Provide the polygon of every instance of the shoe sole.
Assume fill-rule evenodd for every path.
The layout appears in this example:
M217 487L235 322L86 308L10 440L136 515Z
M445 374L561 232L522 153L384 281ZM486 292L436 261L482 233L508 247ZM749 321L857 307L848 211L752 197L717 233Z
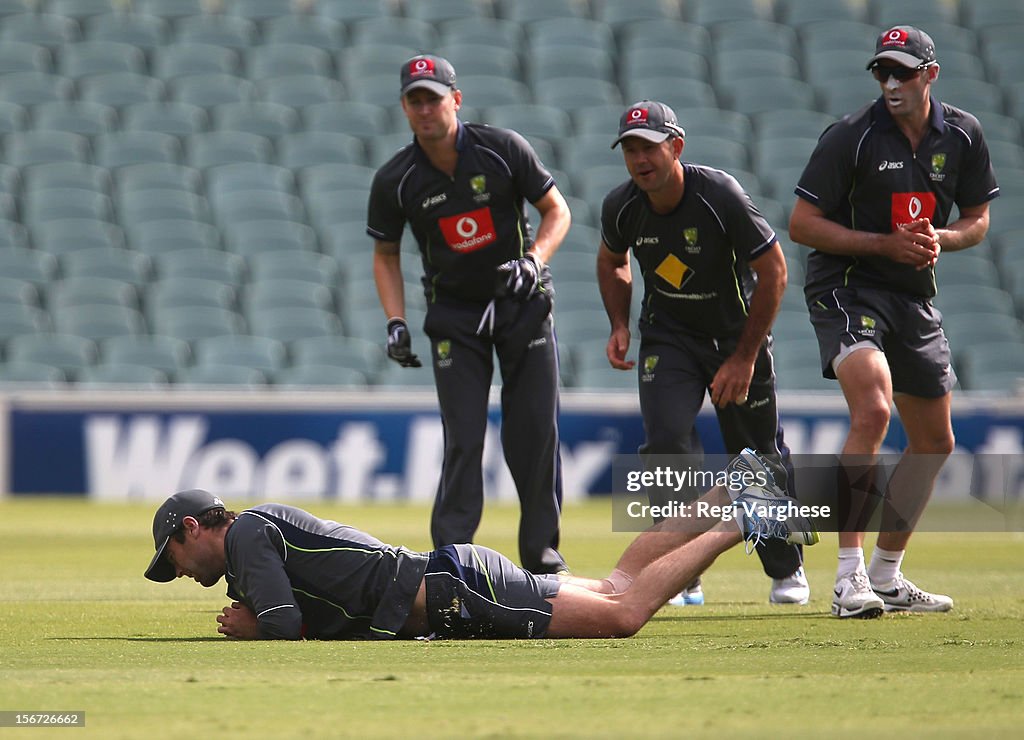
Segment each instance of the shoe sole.
M787 544L810 546L820 543L820 534L816 531L809 532L791 532L786 540Z
M866 607L856 611L847 610L839 604L833 602L832 607L832 615L841 619L853 618L860 619L873 619L881 616L884 610L884 606Z
M942 605L937 607L907 606L884 604L883 608L886 613L944 613L952 610L953 605Z
M809 603L809 597L801 600L776 600L770 596L769 603L775 605L783 606L796 605L805 605Z

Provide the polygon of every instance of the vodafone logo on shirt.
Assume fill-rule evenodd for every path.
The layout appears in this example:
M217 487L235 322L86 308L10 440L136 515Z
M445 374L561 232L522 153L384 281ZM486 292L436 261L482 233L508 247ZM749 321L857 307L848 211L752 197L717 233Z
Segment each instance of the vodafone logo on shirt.
M482 208L473 211L439 219L439 226L446 242L452 250L460 253L471 252L484 247L496 240L496 235L492 217L489 208Z
M893 193L891 205L891 227L893 231L911 222L921 218L927 218L933 222L937 202L934 194L929 192L912 192L908 193Z

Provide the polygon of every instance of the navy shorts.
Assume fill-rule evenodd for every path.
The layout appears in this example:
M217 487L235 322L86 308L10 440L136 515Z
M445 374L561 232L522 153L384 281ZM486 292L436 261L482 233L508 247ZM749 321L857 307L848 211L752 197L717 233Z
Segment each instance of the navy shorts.
M429 553L425 577L427 615L431 631L439 638L523 639L544 637L552 616L552 605L546 600L557 596L561 583L554 575L535 575L521 568L499 553L488 548L469 544L445 546Z
M941 325L941 314L928 300L883 290L843 287L822 295L809 304L810 319L818 339L823 377L836 379L832 361L846 348L865 342L873 344L884 353L891 374L893 391L924 398L939 398L950 392L957 381L952 367L950 349Z

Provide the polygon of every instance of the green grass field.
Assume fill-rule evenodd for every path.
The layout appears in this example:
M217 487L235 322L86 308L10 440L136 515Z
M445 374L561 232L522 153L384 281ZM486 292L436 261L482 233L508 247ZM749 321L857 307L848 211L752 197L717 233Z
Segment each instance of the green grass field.
M159 586L141 577L153 549L150 530L153 506L117 506L56 499L0 501L0 710L85 710L85 729L0 729L0 737L208 738L257 737L804 737L827 733L830 737L1019 737L1024 715L1024 537L1010 533L922 533L916 537L904 568L912 579L955 596L957 609L949 615L887 616L869 622L828 617L836 544L834 534L806 553L813 600L805 607L769 607L768 582L756 561L737 548L721 557L705 577L707 607L665 609L635 638L617 641L242 643L225 641L216 632L215 616L226 602L222 585L204 590L191 581ZM578 575L604 575L633 535L613 532L607 501L569 507L564 516L564 553ZM314 513L360 526L389 541L427 550L427 511L421 508L308 505ZM513 555L517 509L489 507L478 541Z

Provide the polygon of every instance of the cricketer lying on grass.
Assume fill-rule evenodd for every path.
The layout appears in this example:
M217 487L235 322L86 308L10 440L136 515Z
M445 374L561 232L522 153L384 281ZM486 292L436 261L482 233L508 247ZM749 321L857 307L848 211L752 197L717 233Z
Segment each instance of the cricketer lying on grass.
M683 586L711 565L719 555L745 539L749 550L768 538L811 546L819 536L808 517L786 517L798 503L781 492L762 458L747 448L727 465L729 472L763 473L766 483L735 491L716 486L700 501L729 510L730 520L709 518L703 531L677 519L666 519L641 534L630 544L609 576L600 580L561 575L534 575L494 550L471 544L448 545L429 552L416 552L387 544L348 525L321 519L294 507L270 502L234 514L218 497L198 489L176 493L163 503L154 517L153 532L156 551L144 575L151 580L166 583L184 575L209 588L225 577L232 602L217 618L219 632L233 639L319 639L614 637L632 636Z

